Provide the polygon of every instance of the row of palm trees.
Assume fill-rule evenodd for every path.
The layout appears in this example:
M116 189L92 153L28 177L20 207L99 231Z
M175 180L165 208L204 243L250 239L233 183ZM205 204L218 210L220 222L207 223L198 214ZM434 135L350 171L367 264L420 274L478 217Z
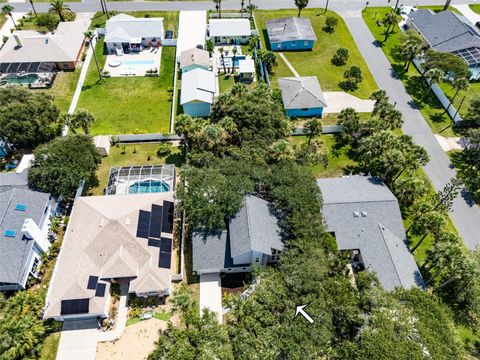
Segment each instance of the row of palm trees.
M251 20L252 19L253 13L253 11L258 8L257 7L256 5L251 3L251 0L249 0L249 4L245 7L245 1L241 0L241 11L242 15L246 10L249 14ZM213 0L215 7L216 10L219 18L222 18L222 11L221 7L222 3L222 0ZM102 1L104 0L99 0Z
M62 0L52 0L50 3L50 7L48 11L49 14L53 14L58 15L62 22L69 20L73 18L74 14L69 5ZM16 23L12 13L15 7L9 4L5 4L1 9L1 15L5 16L9 16L11 20L14 25L15 29L18 29L17 23ZM37 12L35 8L33 0L29 0L30 5L31 3L33 13L37 16Z

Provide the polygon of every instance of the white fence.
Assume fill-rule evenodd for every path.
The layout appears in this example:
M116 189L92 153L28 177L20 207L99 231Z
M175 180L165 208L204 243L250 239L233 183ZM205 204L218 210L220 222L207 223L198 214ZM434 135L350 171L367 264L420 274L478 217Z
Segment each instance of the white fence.
M454 123L461 122L463 120L457 112L456 108L452 105L450 105L450 101L441 89L436 83L432 83L432 91L435 95L441 104L446 110L448 106L448 114ZM418 59L414 59L413 62L415 66L422 75L424 71ZM430 85L432 82L426 79L426 80Z
M242 13L221 13L221 18L248 18L250 17L250 13L246 11ZM209 18L211 18L215 19L220 17L218 13L216 12L210 12L209 14Z
M177 39L165 39L162 41L162 45L165 46L176 46L177 44Z

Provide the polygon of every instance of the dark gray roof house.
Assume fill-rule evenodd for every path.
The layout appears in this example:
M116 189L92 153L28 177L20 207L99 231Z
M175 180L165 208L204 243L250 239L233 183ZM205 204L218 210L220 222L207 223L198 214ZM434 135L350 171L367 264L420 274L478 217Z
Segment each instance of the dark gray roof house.
M268 202L258 197L249 195L245 197L243 206L234 218L230 220L227 230L216 232L194 232L192 236L193 258L193 270L199 274L234 271L249 271L251 264L265 265L278 259L278 253L283 249L282 232L279 226L275 208Z
M302 40L300 41L316 41L317 39L316 35L313 29L309 18L295 17L291 17L287 18L282 18L269 20L266 25L270 42L273 43Z
M325 98L323 94L317 77L313 76L307 77L287 77L278 79L279 84L282 94L282 98L285 109L322 108L327 106Z
M406 241L406 236L398 203L396 198L382 182L376 178L360 176L348 176L350 177L318 179L317 182L323 197L323 215L326 222L328 232L334 233L339 251L353 251L358 254L364 268L375 273L383 287L387 290L392 290L396 288L410 288L416 286L423 288L424 284L416 263L408 248Z
M50 245L48 238L49 219L55 202L49 194L41 192L30 190L27 183L27 172L17 173L10 173L0 174L0 290L19 290L24 289L28 278L30 274L36 276L36 271L40 262L40 254L47 251Z
M460 56L470 67L476 67L480 62L480 34L470 22L463 16L450 11L444 11L436 13L431 10L421 9L409 14L407 23L409 27L413 28L421 34L428 45L435 50L443 52L450 52Z

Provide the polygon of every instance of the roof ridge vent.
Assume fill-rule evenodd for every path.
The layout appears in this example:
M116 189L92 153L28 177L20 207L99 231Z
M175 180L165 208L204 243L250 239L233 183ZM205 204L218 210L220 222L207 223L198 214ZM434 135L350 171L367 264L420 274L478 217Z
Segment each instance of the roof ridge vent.
M353 217L356 218L360 217L360 213L358 211L354 211L353 213Z
M363 217L367 217L367 212L365 211L361 211L361 216Z

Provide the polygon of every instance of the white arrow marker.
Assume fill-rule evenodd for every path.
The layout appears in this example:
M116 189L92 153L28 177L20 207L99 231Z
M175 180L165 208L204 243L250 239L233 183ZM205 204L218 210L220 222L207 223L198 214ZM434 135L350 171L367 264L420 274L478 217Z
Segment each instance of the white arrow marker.
M313 318L303 309L309 304L304 304L306 305L296 306L296 310L295 317L299 314L301 314L309 323L313 323L314 322Z

